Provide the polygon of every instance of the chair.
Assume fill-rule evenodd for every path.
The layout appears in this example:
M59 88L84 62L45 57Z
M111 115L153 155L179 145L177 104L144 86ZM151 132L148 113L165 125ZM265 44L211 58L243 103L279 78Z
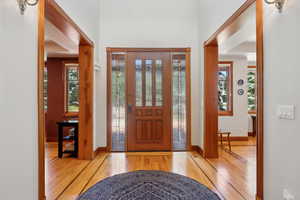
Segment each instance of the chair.
M226 139L227 137L227 142L229 149L230 153L231 151L231 137L230 139L231 132L226 132L218 131L218 135L220 136L221 145L223 148L223 137L224 135Z

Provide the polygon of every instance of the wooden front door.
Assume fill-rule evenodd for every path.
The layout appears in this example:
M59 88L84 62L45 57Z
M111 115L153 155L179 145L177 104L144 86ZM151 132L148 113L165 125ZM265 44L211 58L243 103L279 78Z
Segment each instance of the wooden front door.
M127 67L128 65L127 74L127 132L128 136L127 141L128 147L128 151L148 151L171 150L171 107L172 103L171 98L171 93L172 87L171 82L171 68L170 53L164 53L142 52L138 53L134 52L130 52L128 54Z

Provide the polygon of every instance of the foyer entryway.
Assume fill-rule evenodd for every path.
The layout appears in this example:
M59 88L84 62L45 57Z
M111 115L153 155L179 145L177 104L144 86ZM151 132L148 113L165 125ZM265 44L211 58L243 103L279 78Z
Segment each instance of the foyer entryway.
M116 49L108 53L108 57L109 95L110 97L108 102L109 112L108 124L109 128L108 141L110 141L111 151L158 151L187 150L189 143L189 96L190 92L189 85L189 52L181 49L177 52L172 50L160 49Z

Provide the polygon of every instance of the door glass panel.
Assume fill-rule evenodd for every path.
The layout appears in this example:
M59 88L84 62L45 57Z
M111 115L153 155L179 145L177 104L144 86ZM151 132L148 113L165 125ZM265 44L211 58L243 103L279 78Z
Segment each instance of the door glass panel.
M146 92L145 97L145 106L152 106L152 77L153 79L152 71L153 69L152 64L152 60L145 60L145 69L146 67L145 72L146 70L145 79L146 77L145 84L145 88Z
M135 61L136 83L136 106L142 106L143 89L142 84L143 77L142 74L143 73L142 66L142 60L137 60Z
M112 57L112 151L125 151L125 55L123 54L113 54Z
M186 145L187 137L186 139L187 134L186 117L186 59L184 54L174 54L172 57L172 65L173 75L172 73L173 80L172 89L173 93L172 106L173 114L172 112L173 118L173 149L176 150L186 150Z
M163 93L162 95L163 80L162 75L163 71L162 60L156 60L156 73L155 77L156 81L156 106L162 106L163 104Z

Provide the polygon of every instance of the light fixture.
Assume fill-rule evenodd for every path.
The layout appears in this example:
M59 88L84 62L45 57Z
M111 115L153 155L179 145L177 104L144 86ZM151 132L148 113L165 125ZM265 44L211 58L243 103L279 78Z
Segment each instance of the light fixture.
M18 2L21 13L23 15L28 5L29 6L34 6L38 4L39 0L17 0L17 2Z
M286 0L266 0L264 1L268 4L274 4L279 11L281 13Z

